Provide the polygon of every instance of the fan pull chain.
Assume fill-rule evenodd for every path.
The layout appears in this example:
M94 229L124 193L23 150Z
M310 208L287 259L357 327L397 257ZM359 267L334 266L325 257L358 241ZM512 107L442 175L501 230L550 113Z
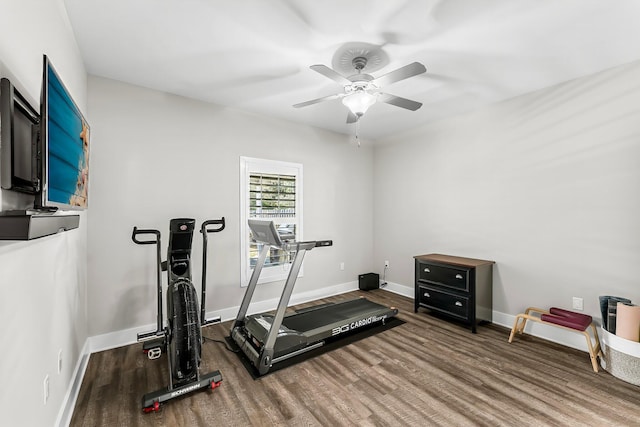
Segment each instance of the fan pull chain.
M359 127L360 117L358 117L355 124L356 125L355 132L355 137L357 144L358 148L360 148L359 129Z

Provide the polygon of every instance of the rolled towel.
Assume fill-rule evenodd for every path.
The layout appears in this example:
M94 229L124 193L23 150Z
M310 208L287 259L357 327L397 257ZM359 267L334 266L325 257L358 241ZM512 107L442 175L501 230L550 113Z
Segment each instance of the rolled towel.
M631 341L640 342L640 306L617 302L616 327L616 335L620 337Z

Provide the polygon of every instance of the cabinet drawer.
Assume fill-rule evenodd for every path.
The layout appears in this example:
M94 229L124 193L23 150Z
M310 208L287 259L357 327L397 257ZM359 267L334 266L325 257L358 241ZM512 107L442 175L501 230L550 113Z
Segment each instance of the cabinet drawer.
M469 320L469 298L460 296L437 290L420 286L419 289L419 300L421 305L443 312L465 320Z
M423 263L419 263L418 268L418 281L427 281L436 283L456 289L460 290L469 291L469 270L459 268Z

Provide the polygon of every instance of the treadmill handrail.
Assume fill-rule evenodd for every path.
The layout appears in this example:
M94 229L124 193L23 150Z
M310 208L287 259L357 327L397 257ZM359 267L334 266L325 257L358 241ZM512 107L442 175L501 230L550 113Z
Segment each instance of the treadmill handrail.
M231 336L234 329L244 323L249 305L253 297L254 292L258 282L259 277L266 260L267 255L270 249L269 245L265 245L260 252L256 265L250 279L238 312L236 318L231 327Z
M302 265L306 251L305 249L299 249L296 253L295 257L286 280L274 317L273 321L267 335L264 345L263 353L267 354L269 358L273 358L275 342L278 334L295 285L299 271Z
M325 240L321 241L308 241L300 242L292 241L284 242L281 248L286 251L295 251L304 249L306 250L310 250L316 247L321 247L332 246L333 243L332 240Z

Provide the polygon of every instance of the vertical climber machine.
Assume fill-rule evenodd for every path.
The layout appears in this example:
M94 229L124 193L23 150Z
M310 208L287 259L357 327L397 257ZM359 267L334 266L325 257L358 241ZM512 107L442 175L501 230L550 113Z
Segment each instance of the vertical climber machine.
M137 334L138 342L143 342L143 348L149 359L159 359L163 353L167 353L169 383L167 387L144 395L142 399L142 407L144 412L158 411L161 403L197 390L205 388L215 389L221 384L222 376L218 370L201 375L200 370L202 336L200 327L220 322L220 317L205 320L207 233L223 231L225 225L224 217L218 220L208 220L203 223L200 230L203 237L203 252L201 298L199 307L197 293L191 278L191 252L195 220L187 218L170 219L170 234L166 261L161 261L161 234L159 230L133 228L132 239L138 245L156 245L157 269L157 320L156 331ZM167 271L168 282L166 299L167 315L166 325L163 318L162 271ZM147 236L144 241L138 238L143 235Z

